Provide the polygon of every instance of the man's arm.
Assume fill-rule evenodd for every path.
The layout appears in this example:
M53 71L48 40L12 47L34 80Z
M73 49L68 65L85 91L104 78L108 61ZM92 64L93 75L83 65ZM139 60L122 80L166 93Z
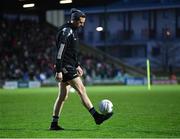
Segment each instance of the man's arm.
M63 66L62 68L62 63L64 56L64 54L66 50L68 37L72 34L72 30L69 28L64 28L61 33L57 36L57 46L58 50L57 48L56 63L56 78L58 81L62 81L62 70Z

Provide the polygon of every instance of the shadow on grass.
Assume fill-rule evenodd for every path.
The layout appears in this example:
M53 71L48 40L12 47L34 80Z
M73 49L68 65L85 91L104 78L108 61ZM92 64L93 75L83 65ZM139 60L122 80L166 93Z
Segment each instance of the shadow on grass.
M91 129L87 129L75 128L64 128L66 129L62 131L97 131L99 129L97 128Z
M23 128L0 128L0 131L22 131L26 129Z
M49 130L48 128L46 129L41 129L43 128L39 129L41 128L37 129L33 128L31 129L25 128L27 129L23 128L0 128L0 131L50 131L55 132L53 131L57 132L61 132L72 131L96 131L99 129L97 128L91 129L87 129L73 128L66 128L63 130Z

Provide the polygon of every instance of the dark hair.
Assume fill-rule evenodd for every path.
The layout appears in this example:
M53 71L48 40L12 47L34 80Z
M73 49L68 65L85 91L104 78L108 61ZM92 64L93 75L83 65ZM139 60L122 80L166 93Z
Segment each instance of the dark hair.
M79 20L81 18L79 17L84 17L85 19L86 16L83 12L75 8L72 8L71 11L71 20Z

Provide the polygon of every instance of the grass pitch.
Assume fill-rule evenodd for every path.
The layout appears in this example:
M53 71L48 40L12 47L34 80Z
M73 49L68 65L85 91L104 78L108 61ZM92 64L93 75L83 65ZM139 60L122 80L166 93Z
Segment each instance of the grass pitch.
M57 95L57 88L24 89L6 90L0 89L0 137L3 138L54 138L112 138L116 137L119 138L129 138L133 137L140 138L157 138L159 137L164 138L173 137L177 138L180 137L180 86L169 86L152 86L152 90L148 91L146 86L97 86L87 87L88 94L96 109L98 109L98 103L103 99L110 99L114 105L114 114L112 118L99 126L95 125L92 117L82 105L79 96L75 93L70 93L69 97L64 106L63 112L60 118L60 124L66 129L63 131L49 131L48 128L51 121L51 115L54 102Z

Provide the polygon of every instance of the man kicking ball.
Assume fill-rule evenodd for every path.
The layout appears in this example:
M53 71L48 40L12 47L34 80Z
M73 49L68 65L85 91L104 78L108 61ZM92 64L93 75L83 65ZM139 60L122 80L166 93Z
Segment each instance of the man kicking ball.
M79 43L78 33L77 32L79 28L84 26L85 22L86 16L82 11L76 9L72 9L71 12L71 21L61 26L58 31L56 38L57 51L56 60L56 73L55 77L58 82L59 80L59 93L54 105L53 113L52 117L52 121L50 126L50 130L64 130L64 128L58 125L58 123L63 106L65 101L68 97L69 90L71 86L77 91L85 108L88 110L94 119L96 124L99 125L109 118L113 115L113 113L109 113L105 115L101 114L98 113L93 106L86 92L86 89L80 77L83 75L83 71L78 60L77 51L78 51Z

